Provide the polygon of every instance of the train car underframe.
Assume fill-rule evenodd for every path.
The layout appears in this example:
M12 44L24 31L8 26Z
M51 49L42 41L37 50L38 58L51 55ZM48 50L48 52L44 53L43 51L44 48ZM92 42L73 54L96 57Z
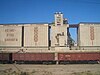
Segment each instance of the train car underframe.
M79 61L74 60L72 61L59 61L59 64L100 64L100 61L98 60L80 60L82 61L78 60Z

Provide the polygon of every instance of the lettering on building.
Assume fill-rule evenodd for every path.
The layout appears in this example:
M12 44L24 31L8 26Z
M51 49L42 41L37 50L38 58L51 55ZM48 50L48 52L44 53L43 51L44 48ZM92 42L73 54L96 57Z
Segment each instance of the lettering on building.
M7 37L3 40L7 42L8 41L18 41L18 40L15 35L16 30L14 29L5 29L6 36Z

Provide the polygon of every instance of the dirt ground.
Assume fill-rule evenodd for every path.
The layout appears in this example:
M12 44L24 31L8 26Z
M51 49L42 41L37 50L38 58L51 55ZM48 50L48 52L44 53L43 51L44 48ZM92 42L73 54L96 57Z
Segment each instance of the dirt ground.
M22 65L14 64L0 64L0 75L3 75L3 72L7 72L6 73L13 71L11 72L29 72L27 73L31 72L31 74L30 75L76 75L73 73L82 72L92 72L93 73L100 72L100 64L74 64L60 65L40 65L26 64L20 64ZM11 75L18 75L16 74L8 74ZM24 75L28 75L29 74L22 74Z

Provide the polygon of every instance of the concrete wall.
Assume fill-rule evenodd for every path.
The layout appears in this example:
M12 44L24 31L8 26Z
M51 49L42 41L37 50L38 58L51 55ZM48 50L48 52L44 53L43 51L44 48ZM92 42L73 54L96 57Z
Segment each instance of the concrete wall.
M9 47L7 46L12 47L17 47L15 46L20 47L21 47L22 37L22 26L14 25L0 25L0 46L3 47Z
M40 24L42 25L38 24L30 24L32 25L28 25L24 26L24 47L48 47L48 25Z
M63 26L63 14L60 12L56 13L55 13L54 17L55 15L55 26Z
M67 42L67 25L63 26L51 26L51 45L52 47L55 46L53 47L58 46L66 46Z
M79 33L78 36L78 40L79 46L100 46L100 24L79 24L79 28L78 33Z

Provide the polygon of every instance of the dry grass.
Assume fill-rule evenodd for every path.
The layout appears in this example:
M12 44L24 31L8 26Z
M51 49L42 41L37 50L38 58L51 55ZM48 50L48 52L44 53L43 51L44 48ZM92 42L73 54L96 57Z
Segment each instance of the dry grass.
M34 75L35 71L34 70L31 72L27 72L17 71L13 71L12 68L8 68L10 69L0 70L0 75Z
M75 72L70 75L100 75L100 71L92 73L93 72L87 71L85 72Z
M100 65L89 65L91 64L87 65L10 65L4 64L6 65L0 65L0 75L100 75ZM79 69L76 69L77 68Z
M31 72L27 72L17 71L13 71L10 67L9 69L3 70L0 71L0 75L53 75L53 73L51 72L45 71L39 72L34 70ZM100 71L92 73L91 71L88 71L84 72L75 72L69 75L100 75Z

